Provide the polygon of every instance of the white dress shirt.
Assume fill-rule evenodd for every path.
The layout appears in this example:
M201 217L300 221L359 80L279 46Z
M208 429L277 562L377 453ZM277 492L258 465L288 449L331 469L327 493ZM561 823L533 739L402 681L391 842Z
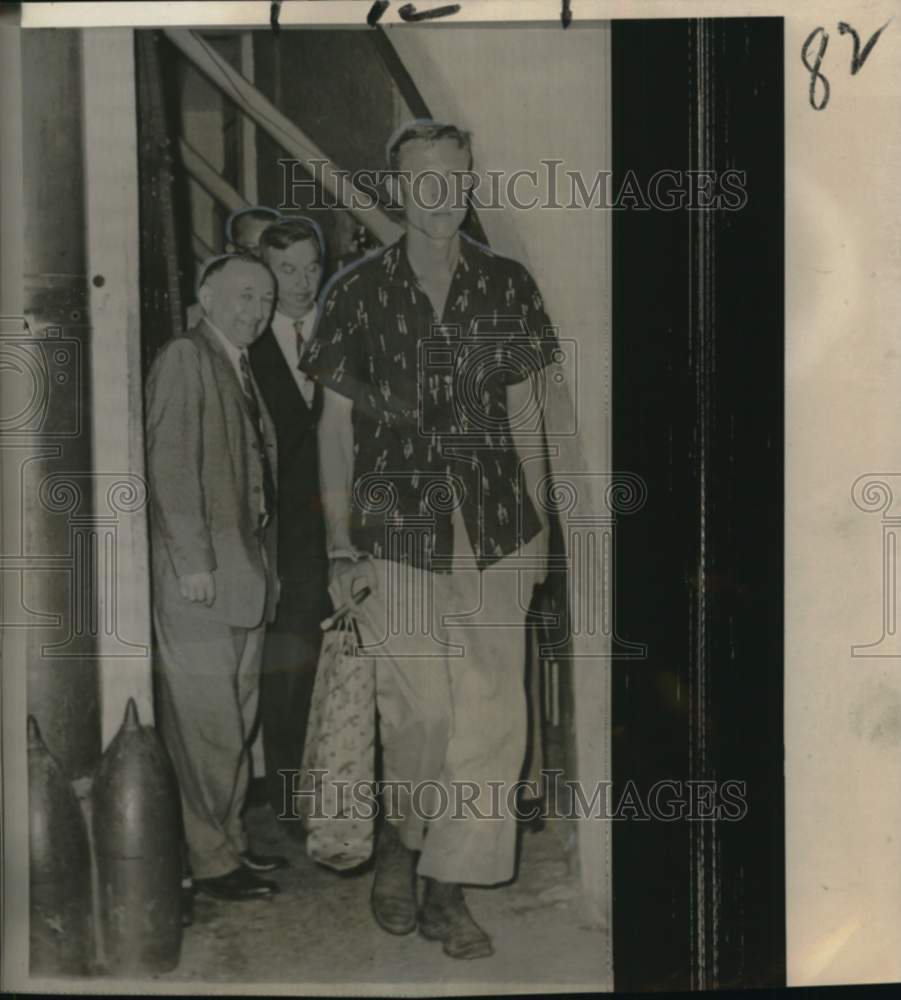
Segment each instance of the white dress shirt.
M273 334L303 397L308 406L312 405L315 387L314 382L307 374L299 370L300 357L298 353L297 330L294 320L275 309L271 323ZM315 305L300 321L300 334L304 345L308 344L312 335L317 313Z
M234 368L241 386L244 387L244 381L241 369L241 357L246 355L246 351L235 346L210 320L207 315L206 322L216 335L226 352Z

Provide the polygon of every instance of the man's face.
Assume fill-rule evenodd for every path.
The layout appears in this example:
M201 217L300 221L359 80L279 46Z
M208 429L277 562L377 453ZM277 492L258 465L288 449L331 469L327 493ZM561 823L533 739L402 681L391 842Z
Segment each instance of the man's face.
M284 249L269 247L265 249L266 261L276 277L278 288L278 310L296 320L311 312L322 276L322 268L318 245L312 240L301 240Z
M244 216L237 219L233 227L233 235L236 242L228 244L226 248L227 252L236 253L247 252L256 256L260 256L260 239L263 231L275 221L274 219L258 219L251 216Z
M448 137L432 142L417 139L409 141L400 148L398 164L400 171L411 174L411 180L400 177L400 194L407 224L433 240L447 240L455 234L465 219L467 206L463 193L470 166L470 154L465 148L461 148L453 138Z
M229 262L202 285L200 289L201 304L212 322L236 348L243 349L253 343L266 327L270 319L275 297L274 283L272 277L263 265L240 260Z

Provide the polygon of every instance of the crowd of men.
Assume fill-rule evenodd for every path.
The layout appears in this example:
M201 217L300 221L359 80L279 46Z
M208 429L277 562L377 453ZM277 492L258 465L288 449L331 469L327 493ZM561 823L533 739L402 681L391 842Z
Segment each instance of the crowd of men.
M299 769L322 636L320 623L330 612L329 584L343 604L364 579L372 592L357 616L362 643L376 648L376 702L385 779L413 787L467 785L475 791L467 814L436 813L402 799L378 831L371 901L375 921L391 935L419 931L457 959L488 956L493 943L468 910L462 886L502 884L514 875L515 815L490 788L517 784L526 751L525 616L532 587L544 580L549 528L535 490L545 470L533 429L516 418L541 406L538 375L551 356L553 339L538 289L525 266L492 252L460 231L468 208L452 196L457 178L473 169L470 135L452 125L420 120L397 131L387 144L395 201L403 207L403 237L338 271L321 292L326 247L316 224L257 207L229 219L225 254L204 264L187 330L160 350L147 382L147 434L160 727L179 780L187 849L195 887L218 899L239 900L275 894L279 883L265 876L288 862L252 850L242 818L250 777L250 740L258 715L262 725L268 798L277 816L285 812L283 772ZM429 595L411 627L395 628L398 602L415 593Z

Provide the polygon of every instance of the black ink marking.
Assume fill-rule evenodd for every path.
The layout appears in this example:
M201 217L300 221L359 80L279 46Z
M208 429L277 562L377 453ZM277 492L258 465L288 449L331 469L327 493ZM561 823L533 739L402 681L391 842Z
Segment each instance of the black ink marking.
M402 19L407 22L416 22L444 17L452 15L456 13L460 10L460 4L452 4L426 11L418 12L413 3L406 3L399 10L399 14Z
M891 18L872 35L861 51L860 44L860 39L856 30L844 21L838 23L838 32L843 35L851 34L853 43L853 51L851 65L851 75L855 75L863 66L870 53L884 30L891 22Z
M561 22L564 29L568 28L572 20L571 0L562 0L561 15Z
M371 27L375 27L389 6L391 0L375 0L370 9L367 16L367 24Z
M273 32L277 36L280 32L279 16L282 0L274 0L270 5L270 25Z
M821 27L817 27L809 35L805 41L801 53L802 62L811 74L809 93L810 106L815 110L822 110L827 106L830 95L830 85L828 80L819 70L829 42L829 34ZM809 50L813 41L819 35L820 37L816 56L812 66L809 60ZM822 99L818 105L817 101L817 80L822 80Z

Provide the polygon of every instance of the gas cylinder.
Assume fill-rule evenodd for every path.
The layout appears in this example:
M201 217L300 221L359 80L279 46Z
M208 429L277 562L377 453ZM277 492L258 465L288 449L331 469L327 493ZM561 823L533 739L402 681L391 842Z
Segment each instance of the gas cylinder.
M30 944L29 960L31 975L87 975L93 970L94 956L90 855L87 829L77 797L63 769L44 744L36 719L29 715L27 726L28 744Z
M107 971L118 975L166 972L177 967L182 940L180 824L177 782L168 756L153 727L141 725L134 699L129 699L123 724L105 752L95 774L92 792L92 822L98 874L99 909Z

